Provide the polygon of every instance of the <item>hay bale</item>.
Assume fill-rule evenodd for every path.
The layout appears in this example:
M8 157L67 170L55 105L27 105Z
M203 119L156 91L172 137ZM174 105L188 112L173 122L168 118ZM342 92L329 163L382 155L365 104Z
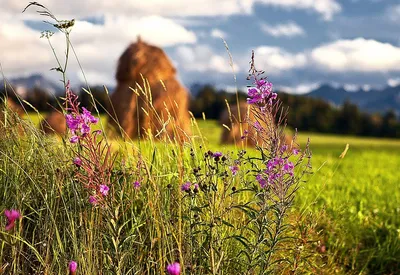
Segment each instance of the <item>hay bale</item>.
M40 123L40 129L46 134L56 134L63 135L67 133L66 120L64 114L59 111L53 111L47 115Z
M276 137L268 135L276 132L276 125L272 117L266 120L269 123L261 123L260 128L264 129L262 135L253 125L256 119L253 109L253 107L245 102L239 102L239 109L237 105L230 106L230 113L227 108L221 115L219 122L221 125L225 125L230 128L228 129L224 127L221 135L220 142L224 144L240 144L241 142L245 142L249 145L254 146L257 144L261 145L263 142L262 136L268 140L274 139ZM292 144L292 139L289 135L285 134L283 138L281 136L280 144ZM246 130L247 134L245 135Z
M146 136L149 130L154 137L160 130L165 129L164 133L172 137L176 135L184 136L183 132L189 133L190 129L190 119L188 111L189 99L189 94L185 88L179 83L176 77L176 70L163 50L157 47L147 44L139 39L136 43L131 44L120 57L116 74L117 86L111 97L112 106L108 108L111 117L108 122L130 138L136 138L139 136ZM143 90L138 89L136 94L131 88L136 89L138 84ZM150 86L150 91L146 88Z
M6 131L5 127L11 127L15 129L17 134L22 136L24 132L21 123L20 119L25 112L21 105L17 104L12 98L8 97L6 98L0 99L0 128L1 136L3 136L5 129Z

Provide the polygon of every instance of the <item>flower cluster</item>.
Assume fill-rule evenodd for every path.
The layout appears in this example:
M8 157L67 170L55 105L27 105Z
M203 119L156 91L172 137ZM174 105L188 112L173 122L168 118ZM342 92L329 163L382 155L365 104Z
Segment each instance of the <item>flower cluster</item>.
M65 116L67 126L71 133L70 143L75 143L79 142L80 148L74 150L76 155L71 162L78 168L76 172L77 179L84 185L84 187L90 190L89 197L89 202L93 205L99 204L105 197L109 195L110 188L111 168L113 164L110 147L104 139L98 141L97 138L101 131L92 131L91 126L98 123L99 119L93 116L90 111L83 107L81 108L77 97L70 89L69 81L66 87L66 91L65 108L67 112Z
M192 184L191 182L187 182L181 185L181 191L189 193L191 189ZM199 186L198 184L193 184L193 190L196 194L198 192Z
M268 80L263 79L257 80L256 78L255 83L256 87L252 87L248 89L248 96L247 100L248 104L270 105L272 105L277 98L277 94L271 91L273 87L272 83L267 81Z
M77 143L81 137L83 137L90 133L91 129L91 124L95 124L98 122L98 118L94 117L86 108L82 107L82 114L77 113L73 114L66 114L66 120L67 126L70 130L72 134L72 138L71 136L70 141L72 143Z
M269 185L275 185L283 180L286 175L290 177L294 177L294 164L286 158L278 157L279 156L269 160L266 165L266 169L260 174L256 175L256 179L259 183L263 189Z
M4 215L5 215L7 219L7 223L5 229L7 231L11 230L15 225L15 221L21 217L21 216L18 210L12 209L10 210L5 210Z

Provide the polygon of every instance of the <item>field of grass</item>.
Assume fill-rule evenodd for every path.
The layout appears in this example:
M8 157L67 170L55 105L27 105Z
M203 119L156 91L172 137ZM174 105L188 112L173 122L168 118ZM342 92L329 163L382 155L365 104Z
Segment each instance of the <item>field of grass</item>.
M350 137L299 132L298 141L302 148L310 137L312 155L313 173L301 187L296 197L294 208L297 216L313 225L314 233L309 235L318 245L313 247L316 256L311 259L319 267L318 272L325 274L395 274L400 272L400 190L399 186L400 140ZM28 261L37 261L46 268L40 270L63 270L62 264L73 257L61 256L68 251L76 256L83 270L83 274L95 274L96 265L106 266L107 259L96 259L94 251L105 247L96 248L99 243L91 238L102 235L100 225L92 224L99 221L100 212L91 212L84 204L85 198L79 195L82 191L73 181L64 186L71 175L68 162L69 154L67 148L63 148L59 139L41 140L33 135L29 140L16 141L4 140L2 149L1 198L4 203L0 209L23 206L29 210L25 218L28 226L33 226L35 220L41 220L44 225L39 228L45 232L28 232L33 243L15 244L21 239L11 240L9 234L2 233L2 247L15 243L11 255L16 262L25 256ZM147 162L152 164L150 170L155 176L148 181L157 180L157 184L164 187L180 179L179 162L166 153L171 147L146 141L141 146L134 141L127 145L117 141L128 160L132 161L129 167L133 168L139 149ZM124 242L120 240L122 233L131 232L128 238L133 238L136 243L146 242L147 238L136 234L163 236L170 241L162 245L169 245L176 242L179 248L181 235L177 234L173 242L170 235L163 235L159 231L170 230L176 226L172 223L165 225L154 225L149 232L135 231L135 228L126 229L124 224L110 232L118 232L117 236L108 236L109 245L114 248L113 253L118 253L118 249L123 250ZM220 151L231 155L238 148L219 144L221 129L217 122L199 120L197 124L205 142L204 146L208 149ZM136 223L129 219L130 223L142 226L150 216L157 220L171 219L175 216L162 217L157 213L139 213L137 209L130 208ZM157 196L148 201L156 207L166 207L171 203ZM153 266L162 256L146 254L155 263L148 263L145 270L152 270ZM34 256L18 252L18 248L31 246ZM146 189L147 195L155 196L166 189ZM40 118L35 114L28 115L36 126ZM9 261L9 254L0 256L0 264ZM135 192L126 195L134 201L140 201ZM71 222L75 213L80 213L80 222ZM168 247L159 247L161 255L166 251L176 251ZM339 157L345 148L349 143L349 149L343 158ZM84 241L79 241L82 237L74 236L89 232ZM108 266L109 274L122 274ZM69 209L73 211L65 217L60 214ZM25 268L11 264L16 272ZM82 250L88 258L86 265L83 262ZM90 219L90 225L84 225L81 219ZM41 246L43 242L53 243L52 247ZM120 264L129 265L133 262L121 260ZM315 269L305 269L306 273L316 273ZM43 199L46 204L36 201L38 197ZM116 254L107 256L111 259L117 258ZM67 243L73 246L69 248L62 247ZM254 149L248 148L250 155L254 153ZM101 121L104 125L107 121L103 116ZM178 257L171 254L168 260ZM65 232L58 227L65 225ZM191 162L189 158L184 157L184 161ZM204 271L194 274L209 274ZM194 135L200 135L194 128ZM59 196L57 192L67 192ZM148 211L158 211L155 207ZM40 258L35 253L43 253ZM56 261L50 263L52 256ZM53 148L48 152L46 147ZM122 258L130 258L124 254ZM53 152L56 147L59 152Z
M358 272L362 271L373 274L390 274L394 271L400 272L400 140L357 137L299 132L299 145L304 145L310 137L314 173L300 191L296 203L297 208L304 212L311 212L318 222L324 238L323 242L327 251L344 266L344 270ZM210 122L200 121L199 125L212 144L218 144L219 128L217 122ZM350 147L343 159L338 158L345 149L347 143Z

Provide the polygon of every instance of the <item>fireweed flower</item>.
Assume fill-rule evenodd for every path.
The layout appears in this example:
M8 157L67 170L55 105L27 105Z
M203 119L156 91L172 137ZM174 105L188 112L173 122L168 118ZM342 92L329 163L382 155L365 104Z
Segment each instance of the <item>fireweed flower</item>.
M186 182L185 184L182 184L181 189L182 191L187 192L190 190L191 184L190 182Z
M12 209L10 210L6 210L4 211L4 215L5 215L7 219L7 223L5 229L7 231L11 230L15 225L15 221L21 217L21 216L18 210Z
M181 271L181 268L179 263L177 262L174 263L167 266L167 271L169 275L180 275Z
M82 165L82 161L79 157L75 157L73 160L73 163L78 167L80 167Z
M78 266L76 262L74 261L70 261L69 264L69 268L68 266L70 274L72 275L76 274L77 266Z
M107 196L109 191L109 187L106 185L100 185L99 192L100 190L100 192L103 196Z
M262 187L260 188L265 188L268 184L267 182L261 174L258 174L256 177L256 179L260 185Z
M295 148L292 150L293 155L298 155L299 151L299 149Z
M238 173L239 169L240 168L236 165L232 166L229 166L229 170L230 169L233 176L234 176Z
M194 184L194 191L196 191L197 192L199 188L199 186L196 182L196 184Z
M71 137L70 140L71 143L77 143L79 141L79 137L75 135Z
M82 107L82 114L80 114L77 106L75 106L76 108L72 110L71 114L67 114L65 115L67 126L71 132L73 136L70 138L70 142L73 143L77 143L81 137L83 137L90 133L91 129L91 127L90 129L91 124L95 124L98 122L98 118L95 118L86 108Z
M263 79L255 81L256 87L254 87L248 88L248 96L247 100L248 104L270 105L272 105L277 98L277 94L272 92L273 84Z

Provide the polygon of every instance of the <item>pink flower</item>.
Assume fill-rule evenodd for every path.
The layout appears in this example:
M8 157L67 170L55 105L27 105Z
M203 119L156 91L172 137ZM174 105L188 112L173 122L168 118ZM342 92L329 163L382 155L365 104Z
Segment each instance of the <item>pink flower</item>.
M70 140L71 143L77 143L79 141L79 137L75 135L71 137Z
M78 266L76 262L74 261L70 261L69 264L69 270L71 275L72 275L76 274L77 266Z
M73 163L78 167L80 167L82 165L82 161L79 157L75 157L73 160Z
M174 263L167 266L167 271L169 275L179 275L181 272L181 268L179 263L177 262Z
M11 230L15 225L15 220L19 219L21 217L20 212L14 209L10 209L12 210L5 210L4 213L7 219L7 223L5 229L7 231Z
M90 196L89 199L89 203L91 203L93 205L97 205L97 200L95 196Z
M229 170L230 169L233 176L235 176L239 170L239 167L236 165L232 166L229 166Z
M187 182L181 186L181 190L186 192L190 191L191 183L189 182Z
M100 185L100 190L99 188L100 193L104 196L107 196L109 191L109 187L106 185Z
M140 184L138 181L135 181L133 184L135 189L139 189L141 185Z

